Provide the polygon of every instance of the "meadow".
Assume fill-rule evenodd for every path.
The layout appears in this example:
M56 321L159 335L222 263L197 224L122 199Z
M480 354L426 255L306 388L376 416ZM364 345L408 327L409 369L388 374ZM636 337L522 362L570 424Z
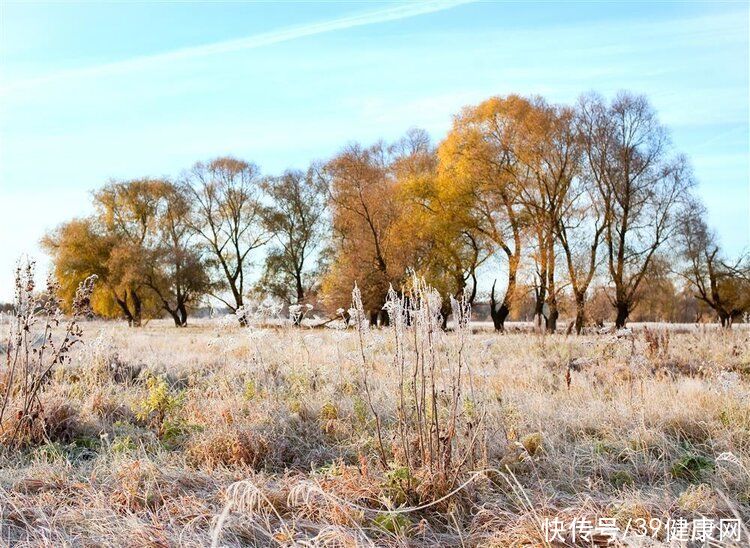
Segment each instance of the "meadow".
M375 547L398 548L617 547L750 548L750 258L748 1L580 2L475 0L10 1L0 0L0 408L0 547Z
M199 321L178 330L162 319L131 329L123 322L81 320L68 358L53 365L39 393L39 408L22 437L10 442L9 432L22 413L6 412L2 432L6 447L0 468L1 542L21 546L448 546L669 545L675 538L669 522L715 519L712 546L746 545L750 515L750 332L705 326L676 329L637 326L625 331L566 336L512 329L501 335L472 324L466 306L453 301L453 322L443 331L428 287L417 305L391 294L388 310L393 319L389 327L376 328L343 319L318 328L286 322L239 327L235 317ZM592 531L587 543L566 531L550 539L549 523L553 520L613 525L619 532ZM716 541L721 519L738 521L742 541ZM64 319L51 337L64 337ZM641 537L634 536L637 524L646 529ZM357 319L356 293L351 318Z

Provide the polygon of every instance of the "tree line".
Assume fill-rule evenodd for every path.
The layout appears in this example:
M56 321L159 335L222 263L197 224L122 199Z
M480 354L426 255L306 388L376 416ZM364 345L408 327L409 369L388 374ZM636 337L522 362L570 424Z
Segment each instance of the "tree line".
M153 178L109 182L93 194L94 214L62 224L42 239L64 293L71 298L79 282L94 273L100 279L91 301L95 311L105 317L123 317L135 327L146 317L168 314L177 326L187 325L188 312L209 296L235 312L243 307L250 292L263 291L294 305L316 301L331 310L348 305L352 287L357 283L372 323L388 321L382 310L389 288L406 289L414 272L445 295L461 297L472 303L477 299L480 273L493 275L488 309L498 331L523 297L531 296L537 324L554 333L562 308L569 307L576 318L570 327L580 333L587 321L588 300L596 287L603 292L613 310L617 327L622 327L658 276L673 276L726 326L750 310L750 261L746 254L729 261L706 222L706 211L693 192L694 179L687 159L672 148L669 135L646 98L622 91L610 100L586 93L573 105L553 104L538 96L493 97L458 113L444 140L434 145L425 131L413 129L394 143L349 144L330 159L312 163L307 170L289 170L278 176L264 176L256 164L228 156L198 163L175 179ZM254 251L263 249L264 264L254 266Z

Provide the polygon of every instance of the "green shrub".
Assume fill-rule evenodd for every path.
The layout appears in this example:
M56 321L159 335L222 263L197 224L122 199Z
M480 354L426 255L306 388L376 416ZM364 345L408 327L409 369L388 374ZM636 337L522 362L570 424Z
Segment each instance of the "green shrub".
M161 377L149 377L147 381L147 396L139 404L139 410L136 416L139 420L146 422L158 432L159 436L163 435L165 431L164 425L166 420L174 415L181 408L184 398L183 394L172 394L165 379ZM171 427L165 430L171 430Z
M672 465L670 472L675 479L682 479L690 481L695 481L699 480L704 471L714 469L714 462L703 456L689 454L682 457Z
M610 481L613 485L619 489L627 485L634 485L634 479L632 475L628 472L624 470L618 470L613 473L610 477Z
M386 514L380 514L373 520L376 527L392 534L402 534L411 524L408 518L403 514L390 513Z

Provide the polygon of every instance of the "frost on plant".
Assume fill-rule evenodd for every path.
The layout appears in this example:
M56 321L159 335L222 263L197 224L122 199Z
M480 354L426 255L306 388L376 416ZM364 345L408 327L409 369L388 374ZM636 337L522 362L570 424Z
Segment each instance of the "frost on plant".
M83 333L77 320L88 315L90 310L90 300L96 278L92 275L79 284L72 305L72 317L66 320L58 297L59 287L52 277L48 278L45 291L40 293L36 290L34 261L17 264L15 275L13 312L5 353L4 388L0 410L0 440L7 447L13 448L37 442L46 435L44 408L41 397L56 367L69 363L71 349L81 341Z

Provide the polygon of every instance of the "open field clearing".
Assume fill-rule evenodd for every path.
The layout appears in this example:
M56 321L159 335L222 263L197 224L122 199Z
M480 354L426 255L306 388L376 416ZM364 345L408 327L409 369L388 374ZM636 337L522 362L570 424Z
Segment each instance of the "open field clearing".
M720 519L750 521L750 338L746 330L671 332L664 330L636 331L631 334L582 336L473 333L469 325L448 333L419 322L380 329L239 328L219 320L177 330L155 320L139 330L108 322L83 322L83 343L76 346L68 363L56 368L41 395L43 428L32 430L21 449L5 456L0 473L3 543L16 545L153 546L283 545L474 546L549 545L549 521L587 519L595 526L607 517L621 530L613 544L652 545L669 540L668 520L714 519L713 538L718 539ZM632 536L638 522L649 526L645 539ZM745 545L748 529L741 529L742 541L725 540L718 545ZM596 531L593 536L605 544L609 537Z
M0 547L565 548L750 548L750 64L749 1L269 0L173 1L0 0L0 528Z

